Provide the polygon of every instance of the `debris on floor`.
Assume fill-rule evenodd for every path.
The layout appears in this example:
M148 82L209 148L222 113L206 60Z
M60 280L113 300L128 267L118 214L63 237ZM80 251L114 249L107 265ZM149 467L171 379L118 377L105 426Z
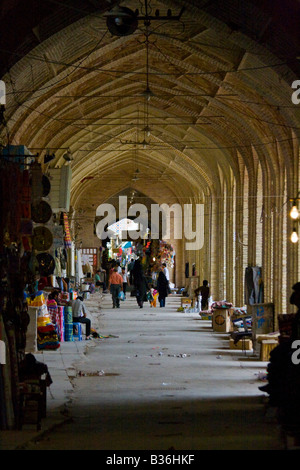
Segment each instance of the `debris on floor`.
M267 372L263 371L260 371L256 374L259 381L267 382L268 380L267 376Z
M94 371L90 372L79 371L77 374L77 377L86 377L101 376L105 375L105 372L102 370L98 371Z

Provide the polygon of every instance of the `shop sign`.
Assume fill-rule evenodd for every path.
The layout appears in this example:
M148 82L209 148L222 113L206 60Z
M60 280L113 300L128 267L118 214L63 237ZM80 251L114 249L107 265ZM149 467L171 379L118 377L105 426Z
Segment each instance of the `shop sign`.
M5 106L6 104L6 86L4 81L0 80L0 104L1 106Z
M5 363L6 365L6 349L4 341L0 340L0 364L4 365Z

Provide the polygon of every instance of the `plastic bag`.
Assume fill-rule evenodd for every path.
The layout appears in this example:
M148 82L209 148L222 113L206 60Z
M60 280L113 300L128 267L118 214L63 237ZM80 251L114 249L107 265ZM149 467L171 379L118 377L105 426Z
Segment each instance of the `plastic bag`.
M150 291L148 291L146 297L147 295L147 300L151 302L154 300L154 299Z
M120 291L119 296L118 294L118 298L122 301L126 300L125 299L125 296L123 291Z

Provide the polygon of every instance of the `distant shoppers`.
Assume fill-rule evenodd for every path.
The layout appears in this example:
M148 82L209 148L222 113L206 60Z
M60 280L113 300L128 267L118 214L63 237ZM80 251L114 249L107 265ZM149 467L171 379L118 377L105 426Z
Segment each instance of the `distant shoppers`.
M201 296L201 311L207 310L208 308L208 300L210 295L210 291L207 280L203 280L203 285L199 287L194 291L195 293L196 298L198 301L199 296Z
M122 270L119 260L117 263L117 272L120 274L122 274Z
M125 268L122 268L123 287L124 298L126 298L127 285L128 286L130 284L129 279L128 273L126 272Z
M157 289L153 288L153 285L150 290L152 297L153 300L150 300L150 306L152 307L156 307L157 299L159 294L158 293Z
M132 259L131 259L128 265L128 270L130 283L132 286L133 282L133 269L135 261Z
M169 283L170 280L169 271L167 266L166 263L164 263L162 264L163 268L163 273L164 273L166 278Z
M116 266L116 262L115 260L111 260L110 262L109 271L109 281L110 279L110 278L114 271L114 269ZM110 284L108 280L108 288Z
M112 296L113 308L120 308L120 300L119 295L123 286L123 280L122 276L118 273L118 269L119 268L115 267L110 277L109 282L109 286L110 292Z
M168 295L168 281L164 273L164 269L162 266L161 270L158 275L157 282L157 290L159 294L158 298L160 305L160 307L165 307L165 300Z
M133 275L134 285L136 292L136 296L137 302L140 308L143 308L143 305L144 301L147 301L147 292L150 290L146 279L143 270L141 263L139 259L138 258L135 262L133 269Z
M166 263L164 263L162 264L163 272L167 280L167 289L169 295L171 292L170 283L170 279L169 270Z
M83 297L78 295L77 299L73 300L72 305L72 310L73 322L77 322L82 323L86 325L86 340L90 340L92 338L90 337L91 331L91 321L90 319L86 317L87 313L87 311L83 301Z
M103 288L103 292L106 293L107 289L105 280L105 276L106 272L101 267L100 269L96 271L95 278L95 283L96 287L102 286L101 287Z
M47 304L50 305L50 304L54 304L58 305L59 303L59 291L55 289L49 293L48 298Z

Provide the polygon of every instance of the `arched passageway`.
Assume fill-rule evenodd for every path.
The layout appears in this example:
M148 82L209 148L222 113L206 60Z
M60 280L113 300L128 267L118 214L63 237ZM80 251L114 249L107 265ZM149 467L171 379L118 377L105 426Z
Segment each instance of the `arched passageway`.
M299 107L292 102L292 83L299 77L298 36L294 34L299 5L291 0L283 12L278 2L269 3L228 1L204 2L165 0L147 2L152 14L157 10L166 17L169 8L175 16L184 9L179 21L151 20L149 25L140 20L134 33L124 36L115 36L108 31L105 14L117 3L134 10L141 7L141 2L130 0L123 2L52 2L35 9L35 2L27 2L27 11L34 11L33 15L21 11L21 2L3 2L2 13L3 25L1 78L5 81L7 97L1 132L1 144L24 145L33 153L38 153L44 170L71 165L72 173L70 212L82 221L81 243L97 247L100 242L94 232L95 208L128 187L140 192L160 204L204 204L204 243L200 250L185 250L184 239L177 249L177 278L179 283L185 283L184 266L195 264L199 277L209 279L214 298L228 300L239 306L244 303L244 273L247 266L262 266L265 300L274 302L277 312L289 312L288 299L291 287L299 275L299 245L288 241L293 225L288 215L291 198L296 196L299 188ZM20 24L20 34L11 41L5 33L5 18L12 14ZM48 164L44 163L47 150L55 156ZM73 159L68 164L64 158L68 148Z

